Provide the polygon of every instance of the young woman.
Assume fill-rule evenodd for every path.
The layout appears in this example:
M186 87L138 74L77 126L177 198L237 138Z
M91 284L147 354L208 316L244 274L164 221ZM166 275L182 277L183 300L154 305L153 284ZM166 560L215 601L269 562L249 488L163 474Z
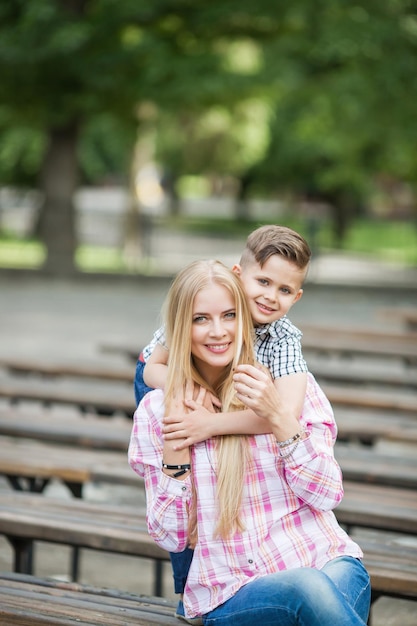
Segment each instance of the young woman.
M340 527L332 511L343 497L341 473L333 454L336 429L331 407L313 377L309 375L303 411L299 421L280 410L279 398L269 374L256 366L253 351L253 325L239 277L217 261L197 261L181 271L170 288L165 309L166 337L169 348L168 377L165 391L155 390L146 395L135 413L128 459L133 469L146 480L148 530L158 545L171 552L179 552L190 546L195 549L184 593L185 615L187 619L201 616L203 624L248 626L262 620L263 625L353 626L366 624L370 600L369 577L361 561L362 551ZM185 386L195 384L195 402L209 406L212 395L220 399L223 411L251 408L267 421L271 434L249 436L235 435L216 437L181 450L163 436L163 419L175 408L175 398L185 396Z

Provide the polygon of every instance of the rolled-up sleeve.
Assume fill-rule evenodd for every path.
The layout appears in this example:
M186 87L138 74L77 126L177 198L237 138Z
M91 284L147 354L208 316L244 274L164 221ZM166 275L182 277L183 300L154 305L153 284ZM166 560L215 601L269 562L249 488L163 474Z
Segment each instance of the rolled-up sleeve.
M128 452L128 461L132 469L144 479L146 491L146 504L148 532L159 546L171 552L179 552L185 549L188 543L188 513L191 495L191 482L189 476L182 482L162 473L162 461L163 443L161 426L164 413L163 394L161 390L156 390L147 394L140 404L135 412Z
M327 398L311 374L309 374L306 394L301 421L306 430L307 435L298 445L294 445L294 452L288 455L289 450L283 449L281 459L284 463L284 471L286 480L295 495L315 509L324 511L333 509L339 504L343 497L343 483L341 469L334 456L334 445L337 434L337 429L332 408Z

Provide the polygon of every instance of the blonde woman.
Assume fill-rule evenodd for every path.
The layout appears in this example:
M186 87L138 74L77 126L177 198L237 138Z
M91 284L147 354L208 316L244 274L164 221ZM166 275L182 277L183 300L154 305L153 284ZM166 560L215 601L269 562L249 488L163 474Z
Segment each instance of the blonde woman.
M189 545L195 549L184 593L185 619L201 618L203 624L250 626L262 619L263 625L353 626L366 624L370 599L369 577L361 562L362 551L338 525L332 510L341 500L343 492L340 468L334 458L333 449L336 430L331 406L310 374L303 411L299 421L281 411L277 392L268 373L256 367L253 349L253 325L240 279L218 261L197 261L181 271L170 288L165 309L165 327L169 353L166 391L154 390L146 395L135 413L129 452L130 465L146 482L148 531L159 545L170 552L181 552ZM220 400L223 411L241 410L249 406L268 422L270 433L250 436L230 435L212 438L181 450L163 436L164 416L177 409L176 399L185 397L185 387L194 384L196 402L209 407L214 396Z

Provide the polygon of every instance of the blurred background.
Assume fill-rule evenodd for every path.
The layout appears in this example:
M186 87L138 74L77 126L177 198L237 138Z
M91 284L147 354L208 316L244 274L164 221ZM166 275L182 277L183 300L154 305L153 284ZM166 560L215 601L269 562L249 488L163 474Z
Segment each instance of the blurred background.
M417 70L417 3L410 0L361 0L351 3L310 0L273 1L153 0L64 0L8 1L0 5L0 268L27 268L62 277L84 272L164 273L183 265L185 249L191 258L211 255L209 241L220 241L236 257L249 231L264 223L284 223L306 235L316 256L334 252L410 267L417 265Z

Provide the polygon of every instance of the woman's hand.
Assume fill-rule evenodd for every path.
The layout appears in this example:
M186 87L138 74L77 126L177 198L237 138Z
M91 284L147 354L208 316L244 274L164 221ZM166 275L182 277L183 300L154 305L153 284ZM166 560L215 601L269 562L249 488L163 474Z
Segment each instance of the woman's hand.
M164 439L167 441L179 440L173 447L176 450L181 450L195 444L210 438L214 434L211 427L211 416L216 410L220 404L217 398L214 398L210 392L202 387L192 385L187 387L185 395L184 404L190 411L175 415L166 416L163 421L163 429Z
M233 378L238 399L259 416L271 422L274 416L279 412L280 406L279 396L269 372L260 367L253 366L248 364L243 364L236 367Z

